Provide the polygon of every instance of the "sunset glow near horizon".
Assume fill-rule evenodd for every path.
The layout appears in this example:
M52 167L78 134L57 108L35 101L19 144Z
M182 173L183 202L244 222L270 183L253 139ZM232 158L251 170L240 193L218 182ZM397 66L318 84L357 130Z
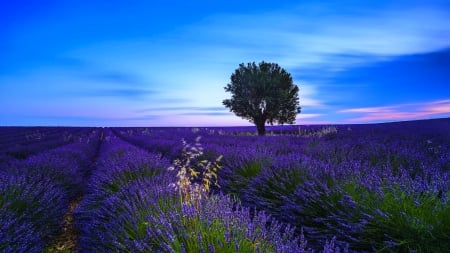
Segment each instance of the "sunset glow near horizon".
M419 1L331 1L234 1L219 3L215 1L162 1L158 3L150 1L4 1L0 3L0 126L243 126L252 124L228 111L222 104L222 100L232 96L223 89L240 63L267 61L277 63L289 72L300 89L299 95L302 112L298 115L296 124L339 124L372 123L450 117L450 2L441 0Z

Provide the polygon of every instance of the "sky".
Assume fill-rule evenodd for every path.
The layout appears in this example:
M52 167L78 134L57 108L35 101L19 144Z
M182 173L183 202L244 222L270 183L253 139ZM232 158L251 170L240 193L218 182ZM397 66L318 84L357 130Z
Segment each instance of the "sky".
M376 1L234 1L178 1L170 0L140 1L136 0L74 1L19 1L0 1L0 126L243 126L252 124L236 116L223 106L222 101L232 96L223 90L235 69L242 63L267 61L277 63L292 75L294 82L300 89L299 94L302 111L297 117L296 124L356 124L450 117L450 4L449 0L405 1L380 0Z

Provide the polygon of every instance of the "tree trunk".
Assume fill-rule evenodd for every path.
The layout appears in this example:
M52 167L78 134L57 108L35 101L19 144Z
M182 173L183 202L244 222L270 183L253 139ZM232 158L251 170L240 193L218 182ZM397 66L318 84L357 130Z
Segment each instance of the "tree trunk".
M257 128L258 134L260 136L264 136L266 131L265 130L265 120L257 120L256 119L255 124Z

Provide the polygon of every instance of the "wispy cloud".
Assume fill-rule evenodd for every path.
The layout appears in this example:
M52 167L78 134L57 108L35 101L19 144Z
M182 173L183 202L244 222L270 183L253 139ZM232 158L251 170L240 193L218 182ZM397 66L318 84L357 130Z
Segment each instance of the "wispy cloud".
M132 117L122 116L64 116L60 115L48 116L44 116L28 116L25 121L24 118L15 116L7 117L3 117L0 121L1 125L6 126L11 125L18 126L22 125L29 126L31 125L36 126L109 126L142 126L153 125L158 126L158 123L161 117L157 115L148 115Z
M184 115L199 116L203 115L212 116L218 116L233 115L232 113L228 112L186 112L184 113L179 113L176 115Z
M302 108L309 107L315 107L315 108L324 106L324 102L323 101L319 96L319 92L317 91L317 87L310 83L304 82L302 82L298 84L298 85L300 89L299 92L299 99L300 105Z
M128 73L124 73L119 71L108 71L110 72L88 73L85 77L93 81L99 82L110 83L116 85L131 85L135 86L138 85L142 85L144 82L135 74Z
M316 118L322 116L322 114L317 114L309 113L311 114L305 113L301 114L298 114L296 117L296 119L300 120L305 119Z
M137 110L137 112L141 112L160 111L178 111L182 110L197 111L215 111L219 112L223 111L227 111L228 110L224 107L211 106L209 107L207 106L203 107L183 106L171 106L169 107L157 107L139 110Z
M170 89L171 96L190 100L194 104L219 104L226 96L222 88L228 81L230 74L240 62L258 61L263 60L276 62L291 72L295 72L294 78L300 87L300 103L303 108L323 107L328 104L331 96L324 91L315 89L323 83L310 80L305 85L302 72L308 77L330 75L335 72L339 72L370 63L390 60L400 55L430 52L450 46L450 26L445 25L450 18L450 13L434 7L418 8L412 6L387 9L379 8L369 9L361 4L365 8L364 13L357 10L351 15L340 15L333 12L333 6L324 5L325 11L317 11L317 5L300 5L289 10L270 10L252 13L232 13L212 14L196 22L179 27L173 34L156 38L135 38L124 41L111 41L100 43L75 51L76 55L85 57L87 61L91 60L101 66L110 66L110 69L120 69L125 73L131 72L143 78L150 79L166 90ZM121 74L116 75L100 74L91 76L103 82L123 83L127 84L139 82L136 78ZM120 58L120 61L111 62L111 57ZM410 22L420 19L428 22ZM184 89L189 89L193 91L188 93ZM180 103L177 98L173 103Z
M157 92L152 90L135 88L115 88L111 87L113 88L97 88L80 92L79 94L75 94L75 95L79 95L91 97L111 97L127 99L146 99L153 95L157 94Z
M114 115L144 124L149 122L156 125L235 124L246 123L222 106L222 100L229 96L223 88L229 80L230 75L239 63L262 60L276 62L293 75L294 81L300 88L299 96L302 112L297 118L300 123L351 119L362 122L429 117L448 115L448 65L449 53L441 49L450 48L450 11L445 0L417 1L341 1L285 1L281 4L262 3L255 7L252 1L226 8L204 9L204 3L189 3L193 12L156 4L116 5L97 3L97 8L78 8L43 5L32 10L37 15L24 15L22 8L16 20L24 19L13 26L1 26L11 31L0 44L8 46L0 49L0 81L2 88L0 95L0 115L26 115L31 111L45 118L46 112L69 116L98 116L99 121L118 122ZM407 104L415 101L436 101L435 103ZM93 4L86 1L86 7ZM376 106L382 104L393 106Z
M390 112L394 110L395 106L386 106L382 107L370 107L358 108L354 108L341 110L338 112L345 113L373 113L386 112Z
M450 100L443 100L439 101L436 101L428 104L424 104L423 106L423 110L430 113L441 114L446 114L444 113L450 114Z
M348 119L348 121L353 122L369 122L386 121L407 120L422 119L434 117L450 117L450 100L441 100L425 103L403 104L389 106L379 107L353 108L338 111L341 113L347 113L360 114L360 116L356 116Z
M152 112L161 114L162 111L164 114L194 116L227 116L234 115L224 107L218 107L214 106L210 107L207 106L203 107L197 106L199 107L187 106L170 106L168 107L158 107L145 109L136 111L137 113L148 112Z
M187 31L201 34L198 43L208 43L209 47L215 45L217 52L228 52L222 59L235 60L237 55L251 59L263 57L280 62L287 66L293 67L325 64L337 70L345 68L350 65L385 59L391 56L430 52L450 47L450 28L447 24L450 17L450 13L433 7L423 8L408 7L400 9L376 9L366 12L364 16L360 15L356 12L346 16L330 14L327 9L313 17L307 15L316 6L301 6L290 11L249 14L224 14L211 17L200 25L192 27ZM411 22L411 20L427 20L427 22Z

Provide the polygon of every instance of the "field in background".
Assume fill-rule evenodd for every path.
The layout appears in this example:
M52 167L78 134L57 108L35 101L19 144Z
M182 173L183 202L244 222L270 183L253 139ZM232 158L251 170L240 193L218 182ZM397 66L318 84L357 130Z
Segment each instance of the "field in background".
M0 127L0 252L35 252L52 251L55 240L61 233L69 206L77 200L73 215L74 238L68 250L83 252L181 252L187 248L208 252L266 252L298 252L312 249L318 252L348 251L353 252L445 252L450 246L450 118L442 119L365 125L303 126L268 127L266 137L256 136L255 129L250 127L216 128L87 128L51 127ZM223 155L218 173L218 186L211 189L214 195L193 210L179 202L178 192L169 186L176 181L176 171L167 170L175 159L180 158L183 147L182 140L193 144L199 135L203 154L199 159L211 161Z

